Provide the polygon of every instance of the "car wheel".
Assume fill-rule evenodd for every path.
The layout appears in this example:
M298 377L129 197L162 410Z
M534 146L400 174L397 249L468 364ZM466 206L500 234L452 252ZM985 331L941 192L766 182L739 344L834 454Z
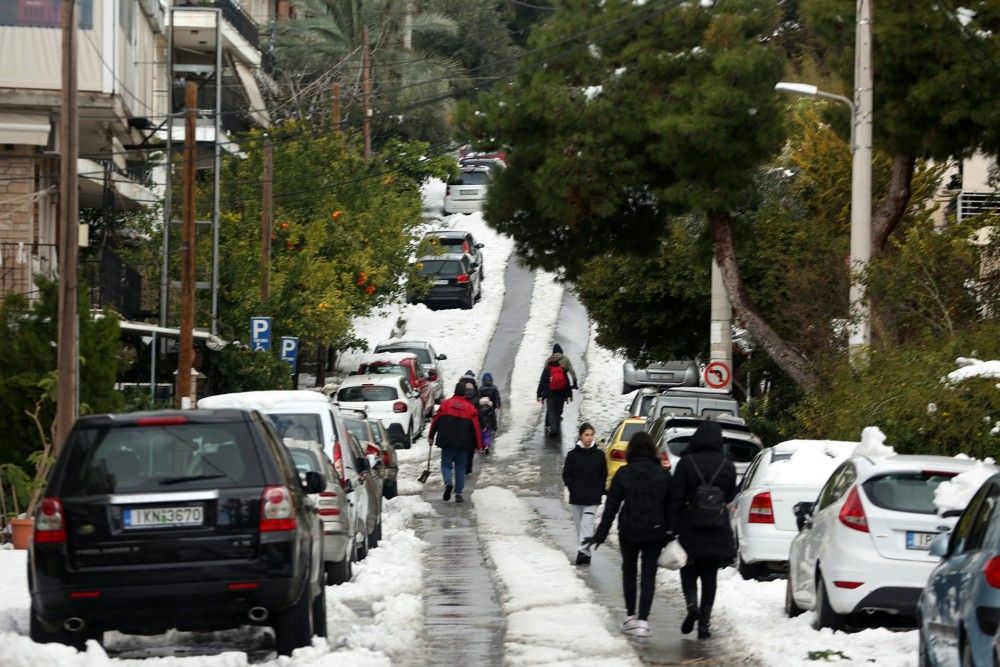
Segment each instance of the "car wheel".
M821 572L817 572L815 596L816 596L816 616L814 624L817 629L824 628L828 628L832 630L839 630L843 628L844 624L844 616L838 613L831 607Z
M766 571L766 567L761 564L747 564L740 555L738 558L737 569L739 573L744 580L757 580L763 577Z
M367 540L369 550L373 549L378 547L380 539L381 525L381 518L376 525L368 535Z
M466 310L471 310L474 306L475 300L473 292L470 290L468 294L461 302L461 309Z
M355 550L353 546L349 554L341 561L326 564L326 581L327 585L338 585L350 581L353 575L352 568L353 555Z
M274 622L272 626L275 636L275 644L277 651L280 655L290 655L295 649L310 645L313 634L313 601L309 596L309 584L305 584L297 602L290 607L278 611L274 616Z
M638 388L628 383L623 381L622 390L622 394L627 394L634 391Z
M791 576L786 581L786 588L784 610L787 617L792 618L802 615L803 611L795 601L793 594Z
M481 283L476 293L475 300L475 301L479 301L482 297L482 290Z
M327 619L326 608L325 587L321 585L319 594L314 599L312 605L312 612L314 631L314 636L327 637Z
M392 499L398 495L398 485L396 481L386 482L383 488L383 497L386 499Z
M356 542L356 562L363 561L367 557L368 553L368 546L366 536Z

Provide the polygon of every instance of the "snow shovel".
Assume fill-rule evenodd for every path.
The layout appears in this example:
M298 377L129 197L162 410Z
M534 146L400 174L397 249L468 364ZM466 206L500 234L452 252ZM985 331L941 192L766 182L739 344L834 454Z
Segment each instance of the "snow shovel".
M422 471L418 478L418 482L422 484L426 483L430 475L430 467L433 450L433 445L429 445L428 457L427 464L426 468Z

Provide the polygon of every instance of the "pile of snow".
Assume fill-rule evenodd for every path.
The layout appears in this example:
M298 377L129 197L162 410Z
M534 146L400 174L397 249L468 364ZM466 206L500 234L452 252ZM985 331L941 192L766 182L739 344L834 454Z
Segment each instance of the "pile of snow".
M593 85L583 88L583 93L585 97L588 101L592 100L603 92L603 85Z
M947 383L956 384L969 379L979 377L989 379L995 379L1000 380L1000 360L992 360L984 361L973 358L959 357L955 362L961 367L951 372L946 377Z
M605 437L626 415L624 408L630 405L635 396L635 392L624 395L619 398L618 389L622 381L622 368L625 357L598 344L596 340L597 330L596 324L592 324L585 357L586 373L581 389L582 401L579 414L581 422L585 421L590 423L595 427L598 437Z
M856 447L853 452L853 456L864 456L871 459L880 458L886 458L896 455L894 448L885 444L886 436L878 427L874 426L864 427L862 432L861 441Z
M824 440L811 440L797 439L782 442L774 447L774 453L792 453L789 458L772 462L767 469L763 482L767 485L782 486L803 486L819 488L826 482L832 472L855 451L859 444L855 442Z
M993 458L987 458L976 462L974 466L951 479L940 484L934 491L934 504L937 508L939 514L949 510L964 510L975 494L986 480L998 471ZM955 458L969 458L964 455L960 455Z
M540 413L540 404L533 399L536 394L540 374L545 360L551 352L553 336L561 307L563 287L552 273L537 271L528 320L525 326L524 335L515 360L508 395L517 399L508 402L508 430L497 438L492 456L496 459L505 459L515 455L522 443L537 426Z

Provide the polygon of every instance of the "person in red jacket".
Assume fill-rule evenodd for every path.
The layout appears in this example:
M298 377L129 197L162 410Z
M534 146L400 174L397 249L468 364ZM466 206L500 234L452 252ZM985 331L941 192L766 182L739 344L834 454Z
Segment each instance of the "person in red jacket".
M455 394L441 403L433 418L428 435L429 446L436 444L442 449L441 458L442 475L445 485L443 500L450 500L453 489L455 493L455 502L462 503L467 462L474 452L482 448L481 431L477 408L465 396L465 382L459 382L455 388ZM455 485L452 486L453 468Z

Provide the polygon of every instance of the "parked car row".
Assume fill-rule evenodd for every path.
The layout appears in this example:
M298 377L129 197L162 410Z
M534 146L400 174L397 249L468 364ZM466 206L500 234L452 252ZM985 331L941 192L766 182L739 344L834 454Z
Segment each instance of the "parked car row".
M378 418L331 404L324 395L309 391L269 391L220 395L202 399L197 410L86 416L78 420L56 462L37 515L28 564L31 597L30 634L34 641L63 643L82 648L88 639L102 640L104 632L114 630L132 634L162 633L170 629L210 631L249 625L271 626L278 652L285 655L326 633L325 586L350 580L353 566L382 540L382 500L395 495L398 466L394 447L403 445Z

